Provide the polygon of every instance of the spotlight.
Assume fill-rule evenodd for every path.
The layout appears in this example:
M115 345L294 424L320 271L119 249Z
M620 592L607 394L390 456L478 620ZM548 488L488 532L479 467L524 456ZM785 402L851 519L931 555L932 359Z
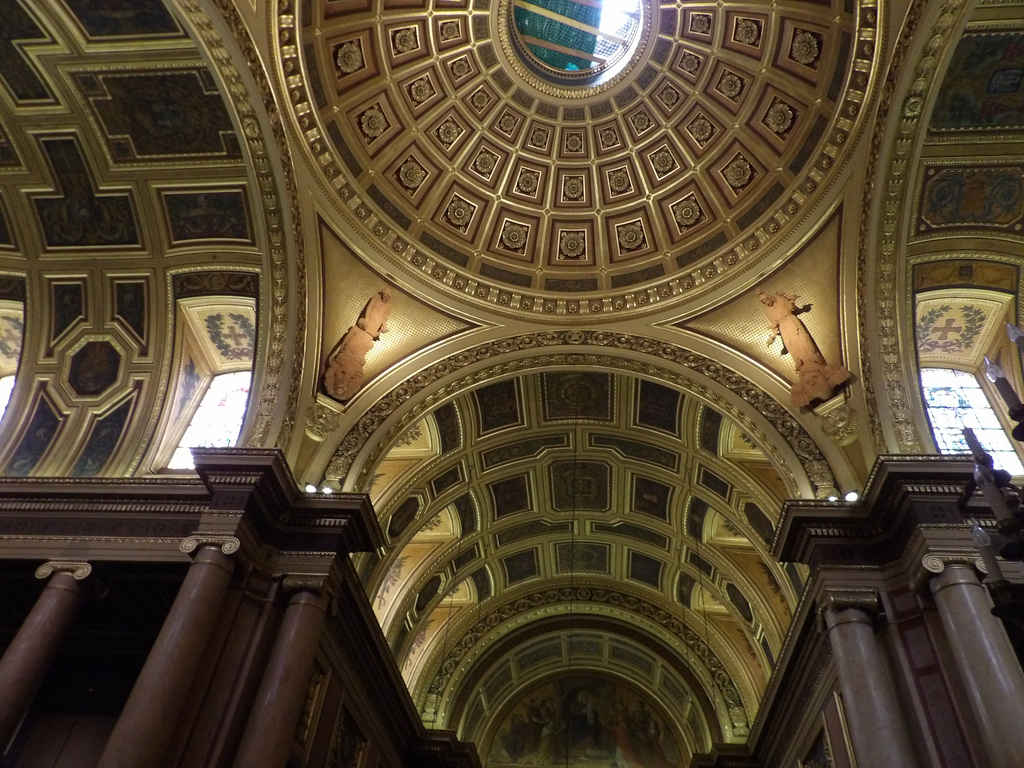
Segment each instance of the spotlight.
M831 502L838 501L838 496L833 494L834 495L828 495L827 500Z
M849 491L845 496L846 501L851 502L857 501L859 498L859 493L856 491Z
M328 495L332 494L334 492L332 488L326 485L321 487L321 493Z
M308 493L315 493L317 490L316 486L312 484L306 484L304 490Z

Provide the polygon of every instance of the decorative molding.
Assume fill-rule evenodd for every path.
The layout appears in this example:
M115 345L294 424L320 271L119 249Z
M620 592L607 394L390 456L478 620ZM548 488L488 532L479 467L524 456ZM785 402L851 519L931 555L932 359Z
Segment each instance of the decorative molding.
M871 139L867 179L874 179L884 159L883 183L864 184L857 261L858 319L861 339L871 338L867 328L868 317L875 318L877 323L874 334L878 344L884 395L876 393L869 355L862 355L863 380L869 422L877 451L884 452L888 448L882 426L882 413L892 424L899 451L907 453L921 452L921 438L914 422L915 402L920 407L917 396L908 388L903 369L905 358L900 349L900 322L897 292L899 263L902 249L898 241L901 217L904 213L904 193L914 166L910 163L928 91L932 86L939 59L934 52L944 50L965 0L945 0L914 65L914 77L902 103L896 136L888 136L888 125L897 83L901 78L912 45L919 39L918 25L929 4L926 0L914 0L907 12L899 39L894 47L887 76L882 86L875 126ZM872 257L877 262L874 286L867 286L867 264ZM882 210L879 232L871 226L875 207Z
M253 104L255 95L246 86L220 34L209 19L208 11L193 0L181 0L178 6L185 15L220 77L224 92L234 108L249 155L249 165L255 177L267 232L265 245L270 261L270 273L264 283L269 303L269 337L263 346L264 370L257 408L248 439L249 444L264 445L270 438L270 431L281 400L286 359L292 361L284 419L275 438L275 445L287 447L297 411L305 348L293 340L305 338L305 312L306 280L302 220L288 140L282 124L274 92L263 66L263 58L232 0L216 0L213 4L219 11L248 67L273 135L274 149L269 149ZM274 172L273 153L279 158L285 194L279 192ZM282 197L290 203L291 226L286 226L282 212ZM290 232L293 253L285 247ZM289 329L289 317L294 312L295 326Z
M92 568L91 564L82 561L58 560L51 560L39 566L34 573L36 579L48 579L52 574L61 572L70 574L77 581L81 581L87 578L92 572Z
M305 421L308 434L321 441L338 429L341 414L329 406L318 401L314 403L307 409Z
M374 447L359 469L354 487L362 487L376 463L397 437L426 410L479 381L492 380L499 375L558 365L587 365L642 373L681 386L710 402L740 423L742 428L761 438L762 444L780 472L787 474L793 488L798 487L783 456L752 421L713 390L684 376L672 373L669 367L674 364L701 375L732 392L766 419L795 453L812 484L820 492L836 487L836 480L821 450L795 417L781 404L745 377L711 359L670 343L626 334L586 330L553 330L508 338L475 347L435 363L380 397L342 439L325 473L327 481L336 484L348 473L360 452L371 440ZM382 435L380 429L393 413L416 395L462 368L497 357L528 350L540 351L555 346L590 347L591 351L576 353L552 353L528 359L510 361L455 380L437 389ZM603 348L610 348L657 359L655 365L596 352Z
M685 645L705 666L709 676L722 698L735 728L745 730L750 722L738 689L721 660L711 649L705 640L687 626L683 620L660 606L635 596L601 588L579 586L558 588L523 596L496 608L477 620L452 646L439 664L428 689L426 701L439 703L446 687L464 658L471 654L480 641L494 629L512 623L517 615L532 611L544 606L562 603L605 603L656 623Z

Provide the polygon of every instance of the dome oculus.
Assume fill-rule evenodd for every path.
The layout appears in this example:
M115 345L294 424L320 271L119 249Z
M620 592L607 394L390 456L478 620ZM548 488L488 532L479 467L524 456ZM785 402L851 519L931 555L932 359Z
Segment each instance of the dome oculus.
M529 67L550 81L591 86L603 81L620 70L637 49L642 23L642 0L514 0L510 3L512 36L520 56Z

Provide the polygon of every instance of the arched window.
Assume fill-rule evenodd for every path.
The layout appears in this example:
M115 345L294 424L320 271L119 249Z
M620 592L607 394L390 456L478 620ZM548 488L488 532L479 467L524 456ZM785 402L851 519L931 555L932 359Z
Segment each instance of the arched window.
M177 300L174 356L166 402L159 429L160 438L149 459L151 470L156 472L191 470L194 466L189 448L197 447L228 447L236 445L240 439L248 406L253 367L257 322L255 297L240 295L185 295ZM213 288L222 287L222 281L214 284Z
M251 370L220 374L213 378L168 464L168 469L193 469L194 465L190 451L191 447L229 447L235 445L239 435L246 410L251 380Z
M957 285L981 275L998 283L992 276L993 263L978 260L944 261L919 268L919 281L929 284L929 289L916 294L915 336L922 394L936 447L941 453L964 454L971 452L962 433L964 428L972 429L982 445L993 457L996 466L1016 476L1024 475L1024 471L1017 445L1008 437L1011 425L1006 408L985 376L986 358L1002 362L1012 382L1019 382L1019 370L1016 365L1017 352L1006 335L1006 321L1016 316L1014 292L992 288ZM1015 284L1006 280L1003 289Z
M24 328L24 304L18 301L0 300L0 421L2 419L12 394L20 361Z
M1014 476L1024 475L1024 467L993 407L975 374L955 369L939 368L921 368L921 381L926 407L936 445L941 453L954 454L971 452L961 432L966 427L972 429L982 445L993 457L995 466L1010 472Z

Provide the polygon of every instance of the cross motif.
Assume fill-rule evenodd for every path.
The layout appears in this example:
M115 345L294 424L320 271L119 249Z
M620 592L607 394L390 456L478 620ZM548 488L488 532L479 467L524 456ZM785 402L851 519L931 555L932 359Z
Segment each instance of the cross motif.
M938 334L939 340L944 341L948 340L949 334L952 333L959 333L963 331L963 326L955 326L955 320L952 318L946 318L944 326L935 328L932 330L932 334Z
M221 332L222 337L230 341L232 345L237 347L248 346L249 336L243 331L239 329L237 325L231 324L224 328Z

